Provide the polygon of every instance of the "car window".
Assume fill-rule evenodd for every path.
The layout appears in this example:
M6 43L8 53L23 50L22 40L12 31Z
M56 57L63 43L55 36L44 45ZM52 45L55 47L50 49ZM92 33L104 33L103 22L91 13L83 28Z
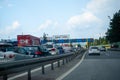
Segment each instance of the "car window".
M47 48L53 48L53 45L46 45Z
M105 46L102 46L102 48L105 48Z
M0 45L0 51L5 51L3 52L9 51L13 51L14 49L15 48L11 45Z
M98 49L98 47L92 47L89 49Z
M22 48L20 48L18 52L24 54L26 53L24 49Z
M24 47L27 51L38 51L39 50L37 46L28 46Z

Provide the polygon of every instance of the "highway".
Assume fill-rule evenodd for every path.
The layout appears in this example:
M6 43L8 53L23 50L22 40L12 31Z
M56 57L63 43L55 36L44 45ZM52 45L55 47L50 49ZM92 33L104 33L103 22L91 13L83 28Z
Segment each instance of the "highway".
M89 57L88 52L85 52L82 57L82 55L77 56L76 58L68 63L67 63L64 65L62 65L62 62L60 67L57 67L57 65L55 62L56 65L54 67L56 68L53 70L52 71L50 65L47 65L45 71L45 75L41 74L41 68L39 68L35 70L32 71L32 80L120 80L120 52L116 51L105 51L107 52L102 51L100 56L90 56ZM17 75L17 74L10 75L8 80L27 80L27 73L24 73L20 74ZM0 78L0 80L2 80L2 78Z
M63 80L120 80L120 52L116 51L118 52L114 51L108 51L104 52L101 52L101 55L99 56L89 56L87 52L85 56L85 57L81 64L69 74L64 77L62 78L64 79L60 78Z

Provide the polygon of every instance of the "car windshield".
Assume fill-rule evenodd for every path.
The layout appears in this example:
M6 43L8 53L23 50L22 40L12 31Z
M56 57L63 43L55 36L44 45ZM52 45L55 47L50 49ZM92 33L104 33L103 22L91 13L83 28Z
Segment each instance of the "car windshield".
M38 47L32 46L26 46L28 47L23 47L25 50L30 51L38 51L39 50Z
M92 47L89 49L98 49L98 47Z
M14 49L15 48L11 45L0 45L0 51L5 51L3 52L9 51L13 51Z
M46 47L49 48L53 48L53 45L51 45L47 44Z
M102 48L105 48L105 46L102 46Z

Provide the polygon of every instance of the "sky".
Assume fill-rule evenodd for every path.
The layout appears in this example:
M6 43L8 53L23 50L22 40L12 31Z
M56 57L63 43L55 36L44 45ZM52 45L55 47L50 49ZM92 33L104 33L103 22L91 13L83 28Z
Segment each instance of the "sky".
M48 34L48 37L50 37L54 35L70 35L70 38L97 38L105 36L105 34L107 30L109 27L109 23L110 19L108 17L109 15L112 19L113 18L113 14L117 12L120 8L120 0L0 0L0 39L15 38L17 38L17 35L26 34L24 35L28 34L39 37L43 36L43 32L44 33Z

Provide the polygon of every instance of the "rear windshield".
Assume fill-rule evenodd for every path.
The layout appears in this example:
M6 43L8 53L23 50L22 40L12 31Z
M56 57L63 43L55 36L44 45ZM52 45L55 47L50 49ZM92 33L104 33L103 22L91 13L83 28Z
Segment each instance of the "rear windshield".
M47 48L53 48L53 45L46 45Z
M105 48L105 46L102 46L102 48Z
M11 45L0 45L0 51L5 51L3 52L9 51L13 51L14 49L15 48Z
M39 50L38 47L33 47L29 46L31 47L23 47L25 50L30 51L38 51Z
M91 49L98 49L98 47L91 47Z

